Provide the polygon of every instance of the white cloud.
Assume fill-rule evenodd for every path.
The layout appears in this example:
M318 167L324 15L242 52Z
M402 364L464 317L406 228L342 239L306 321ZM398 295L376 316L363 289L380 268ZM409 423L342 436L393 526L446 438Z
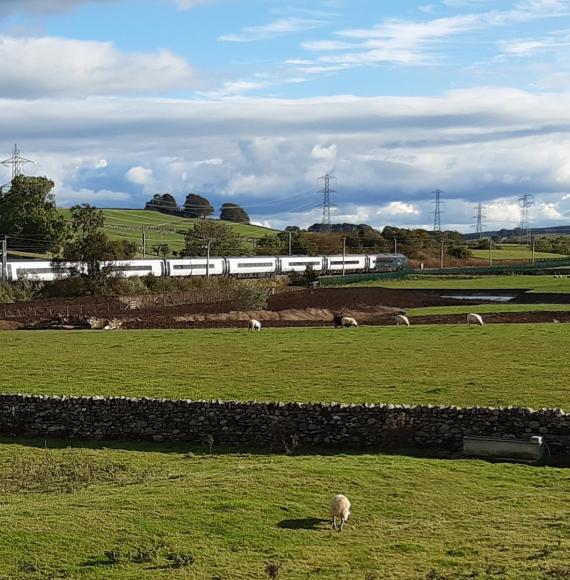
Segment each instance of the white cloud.
M444 224L458 224L468 232L478 199L488 206L488 225L514 226L518 219L517 197L526 190L536 196L531 218L535 224L558 223L570 220L570 201L561 201L570 191L570 93L539 94L503 89L485 88L452 92L439 97L338 97L294 100L250 99L212 101L152 99L19 100L0 99L0 133L7 136L4 157L9 157L9 143L18 140L23 155L40 163L25 170L54 178L60 191L106 191L130 194L130 205L142 207L150 192L169 191L181 201L190 190L206 194L216 205L231 198L243 204L255 220L283 224L319 221L322 196L317 178L333 163L337 180L332 197L336 217L380 224L419 225L431 222L431 191L440 187L445 193ZM8 182L9 170L1 167L0 183ZM108 167L96 169L99 160L105 160Z
M218 0L171 0L182 10L188 10L200 5L212 4Z
M324 26L325 22L320 20L305 19L299 18L283 18L264 25L243 28L239 33L222 35L219 40L230 42L250 42L269 39L280 36L302 32L316 29Z
M0 96L31 98L51 96L67 96L106 95L126 93L152 93L196 86L197 80L195 72L185 60L169 51L163 50L147 53L119 51L112 43L63 39L54 37L22 38L0 36Z
M144 185L148 184L152 180L153 174L152 170L140 166L136 166L129 169L126 174L126 178L131 182L135 184Z
M80 6L81 5L98 3L109 4L118 2L120 0L0 0L0 18L7 16L12 13L19 12L24 12L44 14L62 11Z
M94 165L95 168L100 169L105 168L108 166L108 162L104 159L99 159Z
M399 201L393 201L384 207L378 210L377 213L380 216L402 216L419 215L420 211L416 205Z

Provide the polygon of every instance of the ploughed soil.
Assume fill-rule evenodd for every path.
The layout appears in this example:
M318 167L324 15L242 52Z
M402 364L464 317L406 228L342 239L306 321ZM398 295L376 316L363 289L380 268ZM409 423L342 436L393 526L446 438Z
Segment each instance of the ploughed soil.
M158 295L151 307L130 309L129 297L113 297L105 296L41 300L25 303L0 305L0 330L20 328L88 328L87 319L93 317L103 320L120 320L123 328L213 328L244 327L250 318L256 318L266 326L330 326L335 315L353 316L360 324L377 325L392 325L396 314L415 307L473 304L476 312L476 304L489 302L457 300L440 296L454 294L454 290L410 290L379 288L325 288L281 292L270 297L267 309L259 311L236 311L234 306L227 302L180 304L170 304L168 296ZM476 290L469 294L516 294L517 298L509 303L529 303L529 312L485 314L485 322L570 322L570 312L552 312L532 311L532 303L570 304L570 294L531 294L523 290ZM411 324L447 324L465 322L465 314L414 317ZM456 292L465 294L464 290Z

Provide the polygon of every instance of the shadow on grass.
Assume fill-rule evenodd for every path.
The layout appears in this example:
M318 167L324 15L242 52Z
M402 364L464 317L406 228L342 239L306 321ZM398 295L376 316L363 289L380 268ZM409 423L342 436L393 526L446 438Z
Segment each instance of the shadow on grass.
M280 521L277 525L278 528L295 530L299 529L312 530L319 530L323 529L323 524L329 524L329 521L321 518L308 517L310 518L292 519L288 519Z
M206 443L202 445L191 442L153 442L122 440L93 440L30 438L19 436L0 435L0 445L21 445L29 447L56 449L64 449L69 448L99 450L120 450L136 452L163 453L170 453L191 456L212 457L228 455L285 456L285 452L272 450L265 447L245 446L213 445L212 450ZM383 448L373 447L360 450L339 448L317 447L299 447L292 457L331 456L341 455L348 456L373 455L404 456L425 459L441 459L445 460L468 459L459 451L452 451L434 448L415 449L411 448ZM570 457L562 456L554 456L536 467L548 465L556 467L570 467ZM488 460L494 463L501 463L501 460Z

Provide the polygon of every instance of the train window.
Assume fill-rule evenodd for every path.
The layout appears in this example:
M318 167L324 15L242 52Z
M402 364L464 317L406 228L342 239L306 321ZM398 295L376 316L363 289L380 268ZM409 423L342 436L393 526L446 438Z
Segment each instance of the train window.
M185 270L202 269L206 269L208 264L204 263L202 264L192 264L174 265L173 269L176 270ZM215 268L215 264L212 262L210 262L209 267L210 269Z
M55 268L35 268L31 269L25 268L17 268L18 273L21 272L27 274L36 275L45 274L49 274L63 271L64 273L68 269L59 270Z
M345 265L350 264L360 264L361 262L361 260L345 260L344 263ZM341 260L331 260L331 264L341 264L344 262Z
M288 266L305 266L310 265L312 266L317 265L321 265L321 261L306 261L304 262L289 262Z
M123 266L119 265L117 266L111 266L110 270L115 271L145 271L150 272L152 271L152 267L147 265L144 266L140 265L129 265Z
M269 262L265 263L238 263L237 266L238 268L263 267L273 267L276 265L272 262Z

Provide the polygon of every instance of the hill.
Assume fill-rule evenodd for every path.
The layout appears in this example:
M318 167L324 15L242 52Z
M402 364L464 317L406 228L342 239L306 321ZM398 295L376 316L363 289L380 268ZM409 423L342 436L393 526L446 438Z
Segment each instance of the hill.
M147 255L153 255L153 246L168 244L170 251L174 250L179 251L184 247L184 238L180 231L190 229L197 220L169 215L153 211L130 209L108 209L102 208L107 233L111 239L126 239L141 244L143 232L146 238ZM226 221L224 223L230 227L237 233L253 240L275 232L276 230L248 224L242 224ZM59 210L66 219L70 219L70 209L65 209Z

